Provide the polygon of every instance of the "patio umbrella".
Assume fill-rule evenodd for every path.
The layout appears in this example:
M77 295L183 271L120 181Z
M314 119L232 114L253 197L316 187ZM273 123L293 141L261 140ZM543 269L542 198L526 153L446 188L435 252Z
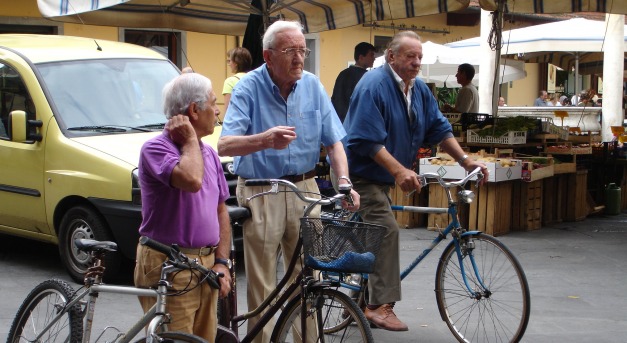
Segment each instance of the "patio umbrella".
M419 76L423 81L435 83L437 87L442 87L457 88L462 86L457 83L455 75L460 64L464 63L468 63L474 66L476 73L472 83L477 87L479 78L481 57L476 49L469 49L465 51L448 47L448 46L427 41L422 43L423 51L422 66ZM501 83L513 81L526 77L526 73L524 69L524 63L520 61L502 59L499 74ZM376 57L373 67L381 66L384 62L384 56Z
M167 28L206 33L230 35L243 35L250 14L261 16L266 27L271 21L281 18L300 21L307 33L318 32L385 20L398 19L442 13L465 9L469 4L469 0L391 0L381 1L357 0L262 0L259 7L251 6L251 0L102 0L96 1L74 0L38 0L39 10L44 17L58 21L98 25L143 28Z
M605 38L606 26L605 22L579 18L537 25L502 32L503 44L501 51L501 55L516 55L520 59L533 63L548 62L570 71L575 65L578 58L580 63L590 64L596 62L602 65L603 57L603 47ZM454 48L464 47L469 48L479 48L481 37L476 37L447 44L446 46ZM627 50L627 26L626 24L625 37L625 50Z
M505 0L508 13L563 13L586 12L612 13L615 14L627 14L627 6L625 6L625 0ZM497 9L496 3L504 1L502 0L479 0L481 8L488 11L493 11Z

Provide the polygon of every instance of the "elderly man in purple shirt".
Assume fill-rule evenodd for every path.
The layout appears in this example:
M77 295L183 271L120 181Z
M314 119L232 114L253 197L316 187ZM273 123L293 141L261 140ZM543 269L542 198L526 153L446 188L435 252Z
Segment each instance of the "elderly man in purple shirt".
M217 152L201 141L202 137L212 134L219 111L216 104L216 97L209 79L195 72L180 75L164 87L164 110L168 121L162 134L146 142L142 148L139 165L139 176L142 193L142 210L143 220L139 230L140 234L167 245L177 244L188 257L198 259L204 266L225 275L221 280L220 296L226 296L230 290L230 275L227 268L230 245L230 221L225 201L230 194ZM168 324L170 330L192 333L213 343L217 330L217 307L218 291L211 288L197 276L191 275L192 271L186 270L176 274L171 281L173 290L189 292L168 299L167 309L173 320ZM153 287L159 279L162 264L167 256L138 243L134 281L137 287ZM155 299L140 297L142 308L146 311L154 304Z

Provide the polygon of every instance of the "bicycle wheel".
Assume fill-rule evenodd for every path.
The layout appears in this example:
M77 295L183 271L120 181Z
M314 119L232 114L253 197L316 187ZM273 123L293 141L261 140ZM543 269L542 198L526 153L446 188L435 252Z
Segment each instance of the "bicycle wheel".
M164 343L184 343L186 342L191 343L207 343L207 341L195 335L187 333L181 332L171 332L164 332L157 335L161 339L157 342ZM143 338L135 342L138 343L145 343L147 338Z
M74 294L73 288L64 281L53 279L43 282L35 287L28 295L20 307L8 335L8 342L12 343L25 342L60 342L81 343L83 333L81 312L79 304L67 309L66 305L72 298ZM62 317L45 332L41 331L59 315Z
M345 328L345 327L353 322L353 318L348 309L344 308L344 304L340 301L335 299L330 299L329 301L325 301L326 311L337 320L329 320L324 323L324 333L327 334L335 333ZM367 291L367 280L362 279L360 274L352 274L347 278L355 278L356 275L359 279L357 282L361 288L361 290L357 291L349 289L350 288L341 287L337 290L347 295L362 311L365 309L366 303L365 295ZM345 281L349 282L351 281L347 280Z
M370 342L374 342L370 328L364 314L359 308L345 293L332 289L322 288L310 292L306 300L307 308L307 314L312 318L306 323L310 323L315 327L308 330L307 342ZM281 314L273 332L271 342L277 343L301 341L293 336L301 336L301 300L299 295L290 300ZM347 319L342 317L342 313L346 310L352 321L351 325L345 325L341 330L337 330L331 333L324 332L324 328L338 325L333 323L343 322ZM319 337L321 331L325 337ZM315 303L319 306L311 306Z
M469 292L462 276L461 267L456 251L454 243L449 244L444 251L437 266L435 287L437 303L441 316L459 342L517 342L522 338L528 323L530 311L530 294L527 280L521 265L508 248L494 237L480 233L461 238L459 242L461 250L463 267L470 287L473 293ZM477 274L473 270L473 259L476 266Z

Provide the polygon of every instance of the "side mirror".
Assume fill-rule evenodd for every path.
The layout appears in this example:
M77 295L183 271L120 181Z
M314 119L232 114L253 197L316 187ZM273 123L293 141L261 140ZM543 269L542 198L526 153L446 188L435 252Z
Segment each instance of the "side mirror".
M8 132L12 141L18 142L35 141L42 141L42 136L38 133L29 135L29 127L41 127L43 122L36 120L27 120L27 115L25 111L17 110L13 111L9 114L9 127Z

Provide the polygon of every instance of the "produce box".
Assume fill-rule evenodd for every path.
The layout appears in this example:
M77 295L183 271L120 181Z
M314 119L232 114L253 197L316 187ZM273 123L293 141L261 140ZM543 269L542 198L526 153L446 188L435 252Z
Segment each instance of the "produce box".
M574 173L576 172L576 163L574 162L555 162L553 166L554 168L554 173L555 175L559 174Z
M599 132L585 131L581 131L580 127L570 127L568 130L569 134L567 140L575 144L584 143L590 144L593 143L601 142L601 136Z
M513 180L520 179L522 172L522 161L518 159L501 158L489 157L484 157L476 159L486 164L489 173L488 182L497 182Z
M521 180L527 182L531 182L545 178L552 177L554 174L554 161L552 157L537 157L533 156L523 158L522 165Z
M502 135L498 136L481 136L477 131L471 130L467 130L467 142L470 143L500 144L506 144L510 145L519 144L525 144L527 140L527 131L509 131Z
M421 158L419 166L419 173L435 173L439 175L443 178L450 179L463 179L467 174L466 170L462 167L456 162L451 159L448 159L444 157L433 157L429 158Z
M558 154L572 155L581 154L592 154L592 148L589 144L585 144L573 145L572 142L564 142L554 145L548 145L545 149L545 153Z

